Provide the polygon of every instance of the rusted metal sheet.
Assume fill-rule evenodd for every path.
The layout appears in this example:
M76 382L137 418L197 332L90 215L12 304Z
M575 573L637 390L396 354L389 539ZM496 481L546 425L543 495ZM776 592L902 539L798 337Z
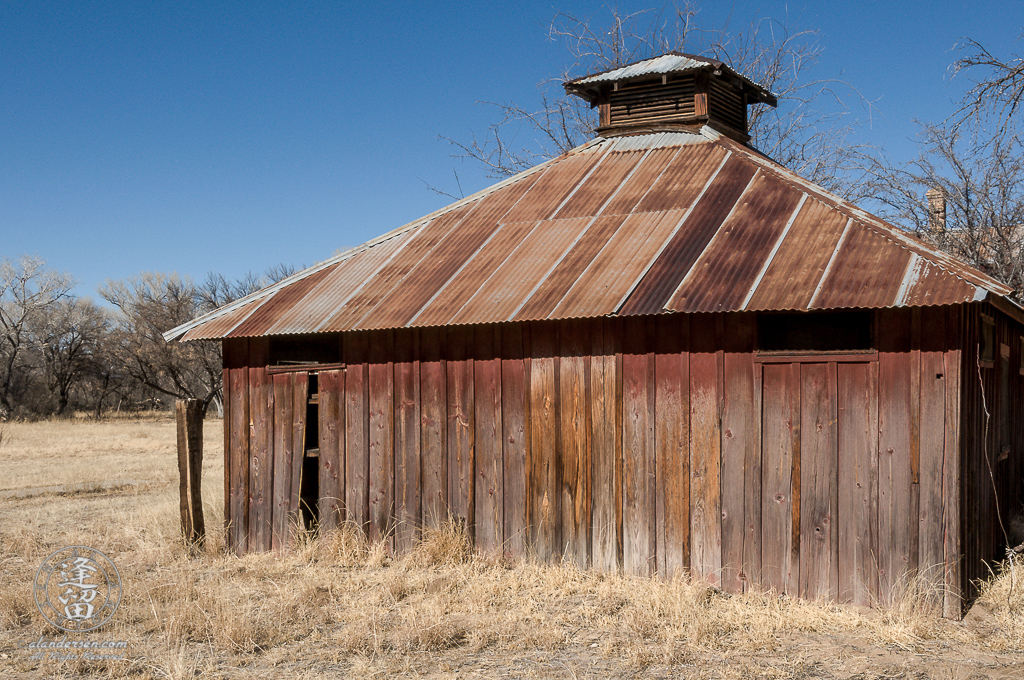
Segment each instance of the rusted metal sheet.
M847 217L814 199L806 201L793 225L770 262L756 289L752 294L746 306L748 310L782 310L805 309L813 295L817 283L821 279L848 221Z
M661 175L653 184L645 197L636 208L637 212L659 211L690 208L727 153L723 148L708 144L682 147L679 153Z
M276 322L268 329L268 334L286 334L314 332L387 263L408 241L414 233L410 231L399 235L356 254L334 266L329 274L299 302L290 309L282 313Z
M260 305L265 300L258 298L228 313L213 319L205 324L189 330L181 339L184 341L220 338L226 337L234 327L240 323Z
M409 243L369 280L320 330L327 331L353 330L395 287L400 285L412 269L423 260L431 257L435 248L460 222L477 204L472 204L438 217L426 225L416 230L410 237Z
M329 274L337 264L332 267L326 268L300 280L291 285L281 289L266 300L229 334L229 337L239 337L260 336L266 334L270 327L275 323L282 313L292 308L314 287Z
M367 329L401 327L420 314L428 303L435 298L442 288L472 260L481 248L496 236L502 220L511 208L529 196L531 189L542 174L536 174L482 199L466 218L430 251L430 256L422 259L403 281L381 300L358 327Z
M735 156L727 160L711 185L688 216L684 225L667 244L621 310L622 314L648 314L661 312L676 288L704 250L747 186L756 170Z
M503 224L497 232L457 275L453 277L411 321L412 326L435 326L447 324L480 288L482 282L486 281L495 271L537 226L545 223L531 222Z
M570 155L551 166L536 182L529 191L506 215L504 221L513 222L549 219L563 202L581 182L606 156L602 153L579 153Z
M597 215L604 204L615 195L615 191L643 157L647 151L636 150L625 152L609 152L605 160L587 179L553 217L558 218L567 218Z
M674 146L666 148L654 148L634 170L632 175L625 181L605 208L602 214L609 215L628 214L634 212L638 204L644 198L672 160L683 150L679 147Z
M906 306L921 306L937 304L944 304L944 300L957 299L969 300L974 296L975 287L969 283L936 266L921 260L921 264L913 280L909 282L907 294L903 302Z
M774 177L762 174L755 178L740 203L736 205L729 219L725 222L667 306L674 311L699 312L711 312L739 309L761 270L766 256L791 219L802 195L791 190L789 186Z
M887 307L894 305L912 253L902 248L889 247L889 242L881 235L854 223L847 238L838 251L832 268L823 282L822 288L808 306L813 309L845 307L860 307L864 308Z
M1009 292L1003 285L834 196L745 147L706 128L700 133L671 132L595 141L357 249L167 333L168 338L198 339L585 317L611 314L632 315L677 312L887 307L959 304Z
M543 222L536 227L495 271L481 284L477 293L471 297L459 313L452 319L452 323L482 323L506 321L511 318L555 266L591 222L588 217L563 220L551 220Z
M496 232L500 226L491 219L478 220L471 217L460 228L452 231L431 251L430 256L422 259L398 286L394 287L355 327L362 329L392 328L405 326L465 264Z
M635 286L664 242L669 239L685 216L685 210L635 214L629 216L548 318L592 317L615 313L625 297Z
M547 318L569 290L627 218L627 215L613 215L596 219L572 248L545 279L533 295L517 314L517 320L537 320Z
M723 136L715 142L744 156L765 170L776 174L786 181L833 208L891 240L894 245L905 248L919 254L957 276L998 295L1008 295L1012 290L962 261L924 242L920 239L891 225L861 208L839 198L806 179L787 169L765 156L753 152L734 141Z

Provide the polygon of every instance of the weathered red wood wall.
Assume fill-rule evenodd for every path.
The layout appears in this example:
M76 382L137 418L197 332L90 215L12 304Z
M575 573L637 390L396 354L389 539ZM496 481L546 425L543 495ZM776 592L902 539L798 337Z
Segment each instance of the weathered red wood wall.
M955 330L964 338L962 360L962 477L960 481L962 530L956 539L961 541L964 558L960 582L968 597L976 595L976 583L990 576L990 566L985 562L999 559L1006 544L1015 545L1023 540L1018 528L1024 506L1024 364L1022 360L1022 337L1024 326L988 303L965 306ZM991 318L994 328L994 356L990 363L980 357L982 317ZM1005 383L1000 378L1003 371L1008 374Z
M977 307L880 310L874 318L877 352L847 355L758 355L754 314L686 315L348 333L338 340L345 368L319 372L321 525L349 521L400 550L413 546L421 528L453 518L466 524L479 549L570 560L582 566L669 575L685 571L734 592L756 584L799 595L868 604L889 598L916 571L943 588L946 614L959 617L962 594L1001 544L990 477L976 454L984 428L974 355ZM267 340L225 340L227 514L230 544L239 552L284 545L279 507L293 508L294 497L275 503L274 494L298 487L269 478L295 449L278 456L276 449L295 441L301 385L267 374ZM999 336L1019 363L1019 326L995 312ZM1015 452L1004 465L1002 478L1020 480L1020 457ZM981 369L990 410L997 386L994 369ZM1012 374L1014 414L1024 405L1017 363ZM1007 485L999 504L1020 503L1019 483ZM1024 441L1024 422L1014 417L1014 445ZM292 432L275 433L279 423L290 423Z

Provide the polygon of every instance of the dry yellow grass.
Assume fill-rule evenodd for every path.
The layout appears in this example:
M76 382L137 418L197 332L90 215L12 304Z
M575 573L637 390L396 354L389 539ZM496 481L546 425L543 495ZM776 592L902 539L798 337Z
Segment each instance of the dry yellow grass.
M30 422L1 423L0 460L3 464L3 474L0 478L0 491L27 488L120 480L176 482L175 441L172 416L160 414L95 421L84 418ZM211 452L204 460L204 478L215 482L217 471L223 471L222 449L223 435L221 421L211 420L204 430L204 450Z
M371 677L456 677L931 678L1024 677L1024 567L1018 566L1013 594L1008 573L992 580L965 623L938 620L928 610L929 594L910 582L891 607L875 611L800 601L763 592L731 596L681 578L664 580L581 571L571 566L513 562L475 553L458 526L427 532L414 553L392 559L383 544L369 544L351 527L320 538L304 537L291 553L235 557L224 554L222 533L213 530L205 553L190 560L178 537L173 422L110 424L76 422L50 423L27 434L25 425L7 426L15 435L0 444L0 466L35 459L37 474L21 473L21 487L47 487L66 460L87 460L95 481L117 477L129 468L158 483L106 491L0 500L0 677L268 678ZM63 545L85 543L103 551L114 559L125 582L125 600L110 625L78 638L128 640L130 660L123 662L33 662L23 644L55 632L37 613L29 585L43 557ZM207 422L206 508L210 527L221 523L220 422ZM132 444L116 450L110 439ZM30 442L36 455L22 449Z

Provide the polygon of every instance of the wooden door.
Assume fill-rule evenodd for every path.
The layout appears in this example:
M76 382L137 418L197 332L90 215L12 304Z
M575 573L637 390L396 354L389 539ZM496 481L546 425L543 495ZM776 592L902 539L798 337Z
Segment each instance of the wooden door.
M305 435L308 394L308 374L304 372L282 372L271 375L273 393L272 460L273 490L271 508L271 547L276 550L286 547L293 538L298 517L302 462L305 451Z
M762 552L761 585L806 598L844 599L867 603L874 588L868 568L874 536L870 518L877 481L877 366L876 362L810 359L761 363L762 379L762 506L761 511Z

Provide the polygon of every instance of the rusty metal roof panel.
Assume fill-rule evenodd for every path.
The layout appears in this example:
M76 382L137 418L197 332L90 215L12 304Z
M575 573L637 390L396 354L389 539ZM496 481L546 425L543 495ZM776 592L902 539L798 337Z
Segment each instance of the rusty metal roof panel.
M266 334L276 323L282 315L288 312L305 297L308 292L340 265L333 266L317 271L306 277L302 278L279 290L267 299L247 318L229 333L227 337L241 337L260 336Z
M637 205L647 194L653 185L680 151L677 146L667 148L657 148L650 151L618 190L615 195L603 210L603 214L628 214L634 212Z
M999 295L1010 295L1012 289L986 275L969 265L879 218L833 194L757 152L723 136L717 142L762 168L778 175L818 200L830 205L844 214L880 234L898 246L917 253L955 275Z
M457 324L490 323L510 320L583 233L593 218L575 218L563 220L549 220L539 223L497 269L481 284L479 289L451 321Z
M533 221L547 219L555 213L565 199L569 197L580 183L605 157L605 153L574 153L562 158L554 164L540 177L527 193L507 214L504 221L511 222Z
M848 218L830 207L814 199L807 199L792 227L781 244L745 307L748 310L789 310L806 309L845 228Z
M1000 283L834 196L749 149L706 128L698 134L675 132L596 140L361 246L168 332L164 337L189 339L343 331L361 329L688 311L797 309L952 304L1010 292Z
M258 298L249 302L226 314L219 316L204 324L191 329L182 336L183 341L224 338L236 326L243 321L262 303L264 298Z
M935 304L947 304L959 302L969 302L973 300L976 292L976 286L928 262L922 258L908 283L906 295L902 303L907 306L925 306Z
M663 311L672 295L714 236L754 177L756 169L738 157L731 156L720 167L703 194L687 216L683 225L666 245L646 274L633 291L620 312L624 314L654 314Z
M500 226L491 219L475 219L471 216L450 232L432 249L430 257L423 258L398 285L392 288L355 328L364 330L405 326L466 263L496 232Z
M395 287L399 286L408 274L424 259L431 257L434 248L478 205L474 203L440 216L415 231L410 238L408 243L382 268L318 330L326 332L351 330L387 296Z
M416 231L411 230L357 252L336 264L318 284L288 310L283 312L277 320L267 331L268 336L316 332L326 320L336 312L341 304L359 291L361 287L377 273L405 245Z
M669 240L686 215L684 210L631 214L609 239L604 247L549 316L549 318L571 318L608 315L615 313L626 296L635 286L665 242Z
M535 172L519 180L508 184L499 190L495 191L480 199L479 204L473 211L473 218L479 220L490 220L497 222L511 221L505 218L509 211L513 208L528 195L536 184L547 172L549 168L541 172Z
M803 195L774 176L762 173L756 176L734 209L666 306L673 311L696 312L710 312L740 309L748 291L753 287L769 253L793 217Z
M690 207L704 186L719 166L728 153L723 147L713 144L684 146L652 186L635 210L641 212L672 210Z
M609 152L605 154L605 159L555 214L553 218L560 219L597 215L599 210L613 197L618 189L647 152L642 150L621 152Z
M355 328L370 329L405 326L420 313L424 306L435 297L454 275L461 271L482 247L495 236L505 215L526 196L542 174L538 173L520 182L510 185L482 199L462 221L431 249L431 255L422 259L397 286L380 301Z
M821 288L808 305L810 309L842 308L857 307L870 308L896 306L898 294L913 253L905 249L897 247L881 235L859 223L853 221L848 237L842 240L835 254L833 264L821 284Z
M626 219L627 215L610 215L597 218L546 278L527 302L516 315L516 320L535 320L547 318L586 269Z
M411 319L408 326L435 326L448 324L471 297L479 291L481 286L506 260L509 256L540 223L534 222L502 224L494 235L466 264L424 307L420 313Z

